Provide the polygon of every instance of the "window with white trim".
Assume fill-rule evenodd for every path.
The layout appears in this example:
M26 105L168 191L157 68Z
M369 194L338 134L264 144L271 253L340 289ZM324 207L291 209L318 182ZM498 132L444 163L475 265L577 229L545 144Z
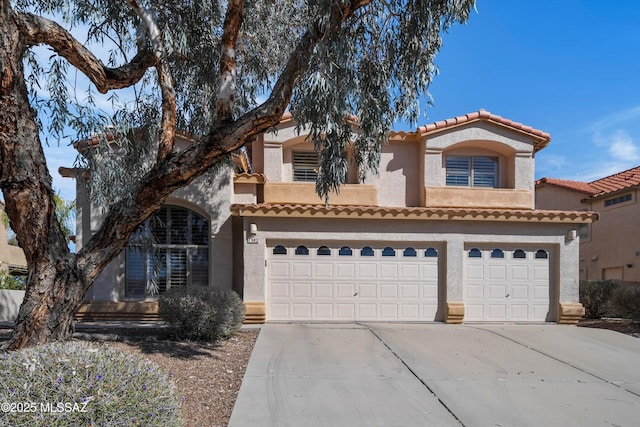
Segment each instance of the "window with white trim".
M478 187L495 188L498 186L498 159L494 157L482 156L446 156L445 162L446 172L446 186L453 186Z
M194 211L180 206L166 205L144 222L133 235L125 251L125 296L132 298L143 298L151 294L162 293L173 287L189 285L208 285L209 258L209 221Z
M314 151L295 151L292 153L293 177L293 181L302 182L315 182L318 174L318 159L319 161L318 153Z

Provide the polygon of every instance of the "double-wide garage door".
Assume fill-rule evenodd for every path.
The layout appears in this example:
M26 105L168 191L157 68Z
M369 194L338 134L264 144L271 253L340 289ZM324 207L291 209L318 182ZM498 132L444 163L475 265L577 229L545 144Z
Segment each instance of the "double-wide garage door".
M550 282L549 253L544 249L535 248L528 249L497 247L470 247L466 249L464 285L465 321L548 321Z
M268 259L267 319L274 321L352 321L356 320L383 321L434 321L438 307L438 251L432 247L414 247L406 245L371 245L348 243L325 245L283 244L270 245Z

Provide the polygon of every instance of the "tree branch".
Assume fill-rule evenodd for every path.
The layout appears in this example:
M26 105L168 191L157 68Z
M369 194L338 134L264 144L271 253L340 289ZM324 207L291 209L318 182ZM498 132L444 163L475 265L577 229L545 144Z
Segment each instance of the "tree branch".
M130 5L143 22L152 45L154 55L158 64L156 67L158 82L161 89L162 99L162 105L161 132L157 156L157 161L161 162L165 160L173 150L176 127L176 94L174 89L171 71L168 63L163 41L160 30L155 20L149 11L142 6L135 0L129 0Z
M28 45L46 44L52 47L59 55L63 57L88 77L96 86L100 93L105 93L110 90L128 87L138 82L144 75L147 69L155 65L157 59L151 52L139 51L130 62L120 67L114 68L105 67L102 62L61 26L55 22L37 15L25 13L16 13L17 24L20 32Z
M237 72L236 49L237 42L244 15L244 0L231 0L228 5L224 23L224 31L222 37L220 67L220 82L215 115L215 123L218 125L223 124L231 120L233 111L236 89L236 76Z

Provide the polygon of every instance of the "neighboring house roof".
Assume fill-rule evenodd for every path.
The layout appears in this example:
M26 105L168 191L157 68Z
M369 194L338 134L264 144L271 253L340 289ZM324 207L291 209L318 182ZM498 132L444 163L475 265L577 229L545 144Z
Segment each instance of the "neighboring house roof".
M551 139L550 134L546 132L533 128L489 112L482 109L481 110L445 120L436 122L419 127L416 132L422 135L431 134L439 132L463 125L478 121L486 121L520 132L528 134L536 139L534 146L536 152L548 145Z
M363 206L330 206L302 204L293 205L289 204L274 204L263 203L259 204L235 204L231 206L232 216L255 216L276 217L341 218L364 219L451 220L461 221L476 220L506 222L586 223L593 222L598 219L598 214L593 212L579 211L544 210L477 209L473 208L437 208L415 207L385 207Z
M640 166L639 166L590 182L586 182L566 180L551 178L543 178L536 181L536 186L546 184L555 186L584 193L588 195L587 199L595 199L638 186L640 186Z

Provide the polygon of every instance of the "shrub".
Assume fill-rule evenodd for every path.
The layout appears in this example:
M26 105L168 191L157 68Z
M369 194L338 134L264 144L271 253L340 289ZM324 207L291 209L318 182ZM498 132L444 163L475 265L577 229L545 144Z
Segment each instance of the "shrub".
M579 298L585 309L585 317L588 318L595 319L613 316L613 313L611 303L611 298L614 291L619 286L616 282L610 281L599 281L593 282L581 281L579 289Z
M613 309L618 316L631 319L640 320L640 284L636 284L632 285L621 285L613 292L612 299L612 305Z
M3 406L0 412L0 425L13 426L121 426L128 425L163 426L178 426L182 424L179 412L180 402L175 386L168 376L154 364L138 356L118 351L108 346L78 342L68 342L44 345L0 355L0 402Z
M203 286L190 286L170 290L159 297L159 316L169 324L169 332L174 338L183 339L209 341L232 336L241 326L244 319L245 309L240 297L232 290Z
M17 290L25 290L25 279L22 277L18 277L10 275L8 271L4 270L0 270L0 289Z

